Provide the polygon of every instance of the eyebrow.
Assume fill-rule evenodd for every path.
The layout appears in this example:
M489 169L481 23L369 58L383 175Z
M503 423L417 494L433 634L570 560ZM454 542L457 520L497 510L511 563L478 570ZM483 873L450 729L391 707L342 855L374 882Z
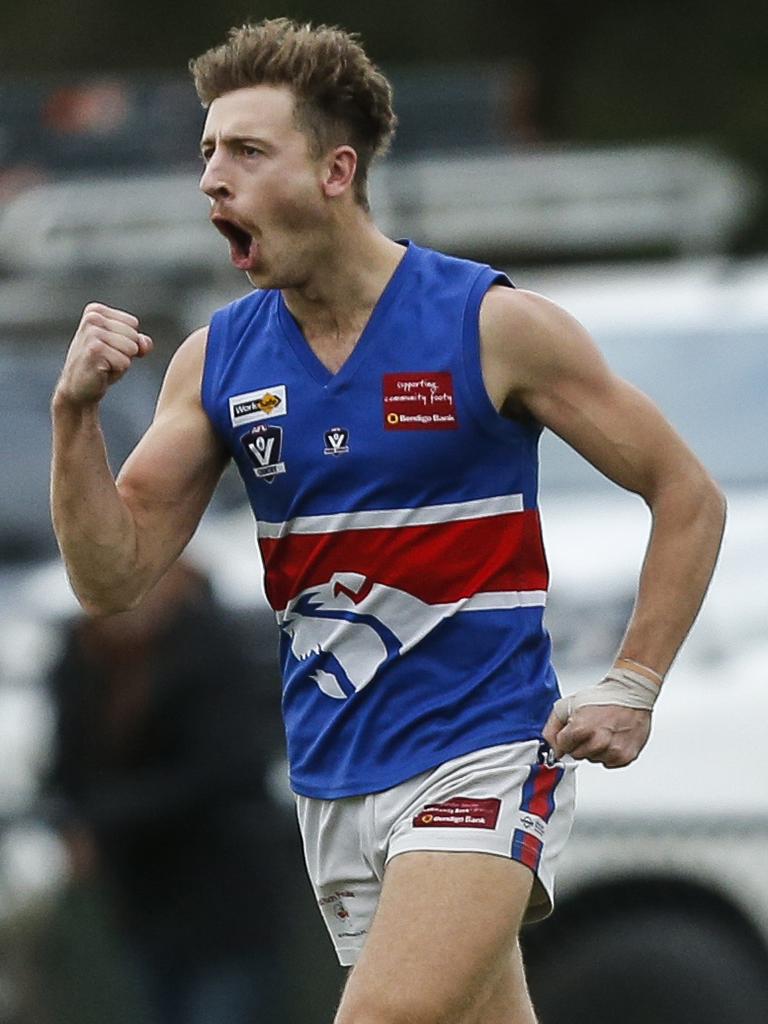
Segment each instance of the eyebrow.
M221 142L227 146L243 142L260 146L266 149L273 149L273 145L259 135L246 132L239 132L235 133L221 135ZM204 136L200 142L200 149L201 153L207 148L215 145L215 139L210 136Z

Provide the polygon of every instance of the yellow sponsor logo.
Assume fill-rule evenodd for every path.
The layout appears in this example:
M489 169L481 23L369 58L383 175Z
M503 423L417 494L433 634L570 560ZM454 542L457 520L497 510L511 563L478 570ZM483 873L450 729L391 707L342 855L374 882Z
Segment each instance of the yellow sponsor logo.
M281 400L280 397L269 392L267 392L257 400L256 405L258 410L267 414L271 412L281 404Z

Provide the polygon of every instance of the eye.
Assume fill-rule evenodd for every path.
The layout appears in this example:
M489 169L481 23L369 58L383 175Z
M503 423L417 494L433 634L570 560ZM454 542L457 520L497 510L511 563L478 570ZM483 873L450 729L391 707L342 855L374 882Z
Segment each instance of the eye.
M256 146L252 144L247 143L243 143L241 146L241 151L244 155L249 156L254 156L260 154L261 150Z

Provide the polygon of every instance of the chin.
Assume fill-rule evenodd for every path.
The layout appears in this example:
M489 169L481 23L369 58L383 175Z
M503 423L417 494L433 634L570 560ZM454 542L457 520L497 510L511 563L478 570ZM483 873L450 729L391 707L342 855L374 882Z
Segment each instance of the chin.
M250 270L245 273L252 287L265 290L270 289L277 289L282 290L300 288L306 282L306 276L294 272L284 271L270 271L265 268L258 270Z

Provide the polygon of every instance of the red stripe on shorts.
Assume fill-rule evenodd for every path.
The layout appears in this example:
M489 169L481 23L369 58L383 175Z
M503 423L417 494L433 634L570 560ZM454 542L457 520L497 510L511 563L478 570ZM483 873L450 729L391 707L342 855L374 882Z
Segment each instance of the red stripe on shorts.
M543 847L542 841L535 836L517 828L514 832L511 851L511 858L523 864L535 872L538 868L541 858Z
M560 767L549 767L537 764L532 767L528 779L524 785L521 806L521 810L537 815L545 822L549 820L555 808L554 791L564 773L564 769Z

